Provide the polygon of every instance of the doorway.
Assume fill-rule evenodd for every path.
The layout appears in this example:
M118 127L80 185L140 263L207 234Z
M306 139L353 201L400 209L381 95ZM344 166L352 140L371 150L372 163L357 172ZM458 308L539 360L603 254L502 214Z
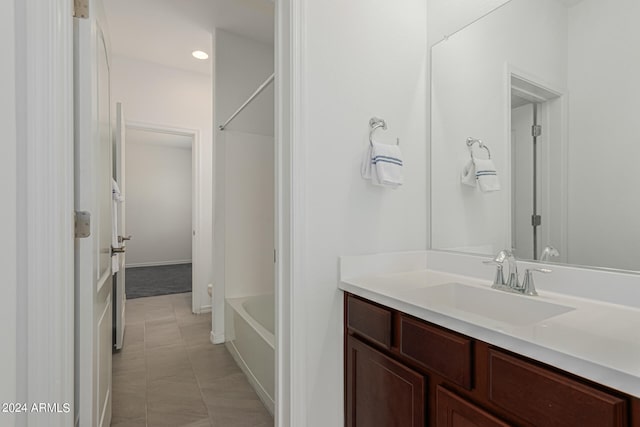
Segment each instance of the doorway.
M558 203L560 183L561 178L558 174L559 168L553 166L561 160L563 151L561 94L531 80L511 73L510 135L511 139L511 246L518 257L522 259L539 260L544 248L552 248L561 246L561 233L551 227L554 218L562 215L562 203Z
M125 171L127 179L126 201L127 205L126 215L127 233L133 236L128 245L126 274L127 299L192 292L193 283L200 269L197 244L198 212L197 131L128 123L126 127L127 152ZM198 306L192 293L192 312L196 312Z

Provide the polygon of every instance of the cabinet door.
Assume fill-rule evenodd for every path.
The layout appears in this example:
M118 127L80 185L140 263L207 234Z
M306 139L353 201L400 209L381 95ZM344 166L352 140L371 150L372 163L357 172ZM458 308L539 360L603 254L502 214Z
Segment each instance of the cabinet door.
M436 395L436 423L437 427L509 427L509 425L480 408L443 388L438 385Z
M425 380L422 375L395 361L351 336L347 337L346 383L346 426L351 427L425 427Z

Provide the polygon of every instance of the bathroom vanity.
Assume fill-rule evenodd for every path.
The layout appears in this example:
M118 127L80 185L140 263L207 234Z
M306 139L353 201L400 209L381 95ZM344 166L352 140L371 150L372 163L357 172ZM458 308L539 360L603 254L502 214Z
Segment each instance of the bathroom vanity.
M395 265L396 272L383 272L392 264L375 257L366 261L343 258L340 288L344 291L345 426L393 426L484 426L552 426L573 427L640 426L640 364L638 338L617 327L619 321L636 328L640 311L635 308L616 305L540 290L541 297L522 296L491 289L490 282L429 269L401 271L408 266ZM609 318L610 324L598 329L589 324L588 318ZM361 274L370 268L371 274Z
M483 342L347 293L345 297L345 348L346 426L496 426L556 426L571 427L640 426L640 401L630 396Z

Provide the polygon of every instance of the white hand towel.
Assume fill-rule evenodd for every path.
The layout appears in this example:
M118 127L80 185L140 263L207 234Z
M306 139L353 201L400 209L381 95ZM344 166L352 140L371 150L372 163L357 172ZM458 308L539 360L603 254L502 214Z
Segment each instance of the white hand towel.
M461 175L461 183L472 187L476 187L477 178L476 177L476 167L473 159L470 159L463 169Z
M372 175L372 183L390 187L394 189L403 184L403 165L402 154L398 145L378 144L374 142L371 152L372 169L376 170L378 183L374 181Z
M381 186L386 186L394 189L401 185L402 179L401 171L395 170L395 177L393 169L390 171L386 168L378 165L388 164L393 161L395 166L402 162L395 152L396 157L393 159L386 159L383 153L387 153L383 144L374 144L374 146L369 145L363 156L361 164L361 175L363 179L370 180L374 185ZM376 151L378 145L382 145L382 148ZM377 156L384 156L374 159L377 155L373 153L378 153Z
M491 159L475 159L476 175L479 187L480 187L481 191L486 192L498 191L501 189L495 166Z
M361 175L363 179L370 180L372 179L372 148L369 144L363 155L361 163Z

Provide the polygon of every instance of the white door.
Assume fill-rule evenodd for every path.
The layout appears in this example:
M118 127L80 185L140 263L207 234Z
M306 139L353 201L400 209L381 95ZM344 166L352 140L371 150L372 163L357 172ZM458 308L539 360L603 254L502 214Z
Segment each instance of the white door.
M76 408L79 426L110 426L111 417L112 299L113 284L111 266L112 220L112 155L109 58L103 23L104 22L100 0L89 0L89 19L74 19L75 113L75 210L89 212L91 216L90 236L76 240L75 306L76 358Z
M114 144L114 178L119 188L121 196L121 201L116 203L116 215L117 245L124 249L127 242L131 237L126 235L126 223L125 210L126 206L125 187L125 124L123 108L121 103L116 103L116 122ZM115 298L115 349L122 349L125 329L125 310L126 294L125 281L126 277L125 266L126 250L117 255L118 259L118 271L116 275Z
M529 103L511 110L512 136L512 217L512 246L518 258L525 259L534 259L533 246L533 234L531 220L533 209L532 193L534 172L533 167L533 138L531 134L531 129L533 122L533 104Z

